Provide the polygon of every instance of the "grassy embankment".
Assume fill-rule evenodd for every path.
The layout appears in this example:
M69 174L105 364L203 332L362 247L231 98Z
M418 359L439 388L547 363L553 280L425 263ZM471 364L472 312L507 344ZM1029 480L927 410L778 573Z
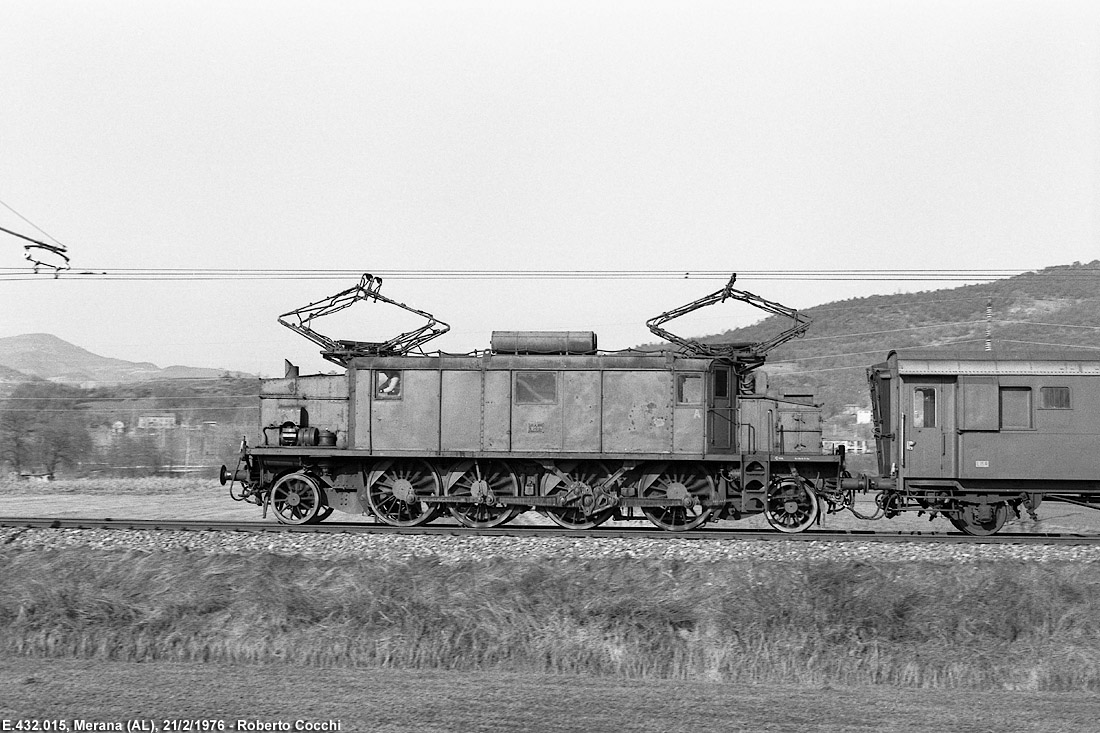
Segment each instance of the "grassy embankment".
M508 559L443 564L433 557L404 562L328 561L265 554L250 557L188 553L0 549L0 650L18 654L146 661L280 662L325 666L502 671L760 683L861 685L878 684L985 689L1100 690L1100 567L1086 563L1040 566L1016 562L878 564L813 562L790 564L749 561L727 564L609 558L598 560Z
M0 496L85 494L94 495L183 495L208 493L213 489L220 488L217 476L185 478L163 477L119 478L112 477L92 478L64 478L51 481L20 480L0 479Z

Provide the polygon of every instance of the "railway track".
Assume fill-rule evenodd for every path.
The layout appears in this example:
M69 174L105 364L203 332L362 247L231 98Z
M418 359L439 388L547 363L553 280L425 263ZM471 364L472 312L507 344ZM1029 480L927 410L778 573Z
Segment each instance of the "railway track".
M331 522L315 525L284 525L269 521L241 521L27 517L0 517L0 528L47 529L94 529L207 532L404 535L433 536L480 536L526 538L543 537L567 537L583 539L705 540L748 541L840 542L988 544L1069 545L1100 545L1100 535L1064 533L1002 533L986 536L973 536L957 532L916 531L888 532L865 530L810 530L795 534L784 534L773 531L736 528L711 528L678 533L643 527L617 527L582 530L571 530L555 526L512 525L489 529L473 529L458 525L437 524L408 528L380 524Z

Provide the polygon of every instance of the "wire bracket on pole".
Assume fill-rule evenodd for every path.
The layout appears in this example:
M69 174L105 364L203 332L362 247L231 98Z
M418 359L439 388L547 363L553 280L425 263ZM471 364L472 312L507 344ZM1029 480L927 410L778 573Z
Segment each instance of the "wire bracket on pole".
M40 267L51 268L54 272L54 279L58 277L63 270L71 269L70 259L66 253L67 248L59 244L49 244L8 229L0 227L0 231L31 243L24 246L25 258L32 263L34 271L37 274ZM63 264L57 264L44 261L37 258L42 255L38 250L43 250L63 260Z
M347 367L351 359L361 356L401 356L420 348L424 343L447 332L450 327L430 314L410 307L380 294L381 279L366 272L357 285L327 298L294 310L279 316L278 322L323 347L320 355L328 361ZM402 333L386 341L370 342L332 339L314 330L311 326L313 320L345 309L360 301L372 301L388 303L425 318L428 322L419 328L412 331Z
M735 272L722 289L673 310L661 314L647 321L646 325L653 334L679 346L685 353L696 356L731 359L747 365L750 369L763 363L767 352L792 339L803 336L811 324L811 320L796 310L765 299L752 293L734 288L736 277ZM665 323L702 308L724 302L731 299L742 301L773 315L787 316L793 320L793 325L770 339L759 342L737 343L705 343L696 339L681 337L661 327Z

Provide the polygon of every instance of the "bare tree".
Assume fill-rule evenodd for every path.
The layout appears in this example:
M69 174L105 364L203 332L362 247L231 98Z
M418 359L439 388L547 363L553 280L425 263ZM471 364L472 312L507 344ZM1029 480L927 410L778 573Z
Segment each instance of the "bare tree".
M27 430L25 422L20 420L20 413L12 409L10 401L6 401L0 409L0 458L16 475L21 474L31 461L32 443L31 435Z

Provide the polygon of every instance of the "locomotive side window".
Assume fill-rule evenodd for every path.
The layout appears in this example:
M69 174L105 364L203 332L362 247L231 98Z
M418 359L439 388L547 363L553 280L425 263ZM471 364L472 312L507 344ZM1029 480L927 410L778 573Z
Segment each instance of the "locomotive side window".
M1032 429L1032 404L1031 389L1024 387L1001 387L1000 392L1001 429Z
M729 397L729 369L717 369L714 373L715 382L714 383L714 395L716 399L724 399Z
M1070 390L1068 387L1040 387L1040 409L1071 409Z
M936 427L937 423L936 405L937 401L936 388L932 387L919 387L914 389L913 402L913 427L918 428L929 428Z
M401 399L402 389L402 374L401 370L375 370L375 398L382 400L397 400Z
M515 404L557 404L557 372L517 372L515 379Z
M678 374L676 381L676 400L678 404L701 404L703 395L703 376L700 374Z

